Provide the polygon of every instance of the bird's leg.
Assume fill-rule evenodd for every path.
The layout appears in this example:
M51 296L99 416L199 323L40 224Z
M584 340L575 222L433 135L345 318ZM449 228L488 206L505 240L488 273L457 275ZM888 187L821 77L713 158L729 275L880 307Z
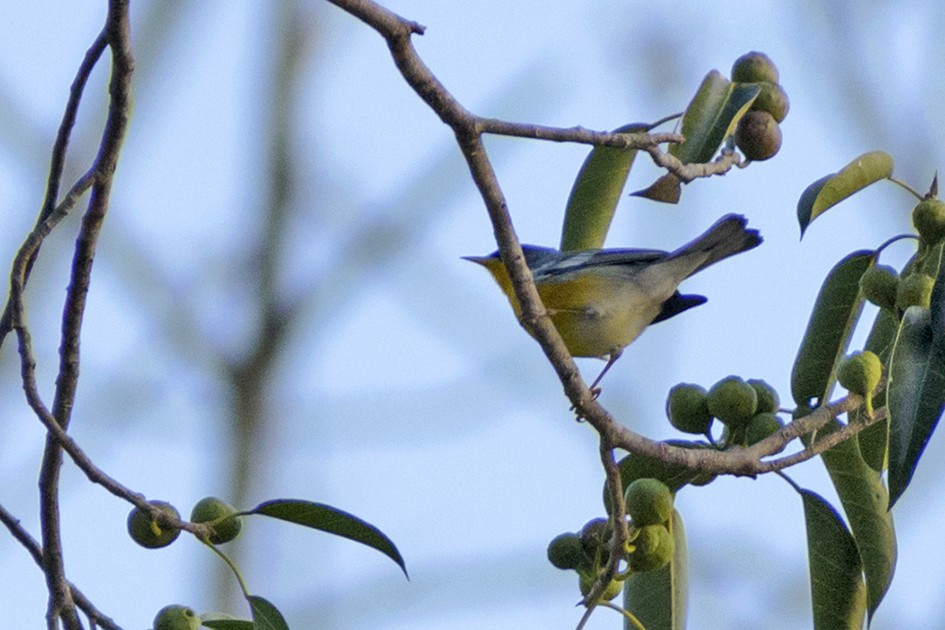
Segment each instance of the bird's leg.
M600 395L601 389L597 387L604 376L615 362L622 354L622 350L618 350L611 353L605 366L590 386L591 391L595 399Z

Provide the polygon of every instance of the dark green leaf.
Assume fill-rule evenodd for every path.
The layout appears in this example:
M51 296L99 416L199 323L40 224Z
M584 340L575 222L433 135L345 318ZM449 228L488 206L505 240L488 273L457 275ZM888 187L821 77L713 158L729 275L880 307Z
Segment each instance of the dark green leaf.
M328 505L300 500L280 499L262 503L245 514L260 514L320 530L358 542L382 552L398 564L407 576L407 572L404 561L393 542L376 527L348 513Z
M624 588L624 608L635 616L647 630L685 630L688 610L688 552L684 526L680 514L674 510L671 524L675 547L673 560L664 568L652 571L634 573L626 580ZM628 620L624 621L625 630L637 630Z
M731 135L738 120L748 109L761 90L757 84L732 83L714 69L707 74L696 94L684 113L681 131L685 138L683 144L670 146L669 152L684 163L705 163L712 159L725 138Z
M930 309L914 306L905 311L889 367L887 406L890 422L889 445L889 462L890 508L909 485L919 460L941 417L945 401L945 331L933 329Z
M868 610L871 618L881 602L892 580L897 557L897 546L892 516L888 509L888 494L880 474L866 463L860 453L857 440L847 440L822 453L822 458L842 504L860 555L862 569L866 577ZM821 435L827 434L838 428L836 423L823 428Z
M862 576L860 559L854 539L835 510L817 494L806 490L800 490L804 508L808 542L808 550L814 625L814 630L861 630L866 612L866 591Z
M252 621L237 619L217 619L202 621L201 627L205 627L214 630L256 630L256 626Z
M246 599L250 603L255 630L289 630L288 625L281 613L273 604L261 597L257 596L250 596Z
M792 371L792 395L796 404L800 406L816 406L827 400L834 383L836 362L844 355L855 325L862 309L863 301L859 293L859 279L873 261L876 252L861 250L848 255L830 271L822 286L817 298Z
M888 154L880 150L863 154L852 161L841 170L818 180L812 184L802 193L797 206L797 214L802 236L811 222L824 212L860 190L880 180L889 178L893 172L893 158Z
M626 150L603 146L598 146L591 151L581 168L574 184L567 204L561 240L561 251L602 248L606 238L611 222L638 150ZM636 123L617 128L614 132L646 132L653 126Z
M895 314L889 310L883 309L878 312L864 349L873 352L877 355L884 366L888 366L892 348L899 328L899 321ZM861 454L868 465L875 470L880 472L885 469L888 444L888 419L875 423L857 434ZM879 409L886 406L886 388L882 388L873 398L873 409Z

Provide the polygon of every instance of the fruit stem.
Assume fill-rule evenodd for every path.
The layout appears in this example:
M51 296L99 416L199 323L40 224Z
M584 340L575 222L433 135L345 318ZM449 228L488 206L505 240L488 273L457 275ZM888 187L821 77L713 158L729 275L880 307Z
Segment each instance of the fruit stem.
M245 598L249 598L250 594L246 583L240 571L233 561L213 544L206 540L200 540L206 545L226 563L235 575L241 590Z
M922 194L918 192L907 183L893 176L889 176L888 180L895 184L896 184L903 188L909 192L913 195L920 201L924 200L925 198Z

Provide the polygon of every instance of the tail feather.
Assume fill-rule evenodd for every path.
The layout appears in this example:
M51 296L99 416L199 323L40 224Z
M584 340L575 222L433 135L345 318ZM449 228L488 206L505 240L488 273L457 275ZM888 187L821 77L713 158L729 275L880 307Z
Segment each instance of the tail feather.
M707 258L691 273L694 273L730 256L749 250L761 244L762 238L757 230L747 228L747 220L743 215L729 214L722 217L703 234L670 254L669 258L676 258L696 253L707 253Z

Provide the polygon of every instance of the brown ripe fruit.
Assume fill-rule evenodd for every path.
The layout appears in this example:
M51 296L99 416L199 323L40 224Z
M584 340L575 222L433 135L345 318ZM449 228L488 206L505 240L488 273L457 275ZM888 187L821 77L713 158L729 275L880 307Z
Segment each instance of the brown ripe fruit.
M779 126L774 117L766 111L749 111L738 122L734 136L736 145L748 160L755 161L763 161L771 158L779 151L782 143L782 134Z

